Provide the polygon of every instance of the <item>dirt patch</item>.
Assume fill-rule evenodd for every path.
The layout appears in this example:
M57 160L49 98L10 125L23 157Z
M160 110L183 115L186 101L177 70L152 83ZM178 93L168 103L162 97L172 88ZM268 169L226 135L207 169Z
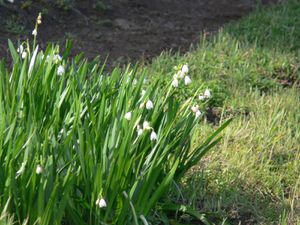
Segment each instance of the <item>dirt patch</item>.
M30 37L38 12L43 11L43 23L38 33L39 43L43 49L48 42L64 43L66 38L74 40L73 55L82 51L90 58L99 55L103 58L109 56L107 64L112 65L129 61L146 60L158 55L164 50L170 50L185 52L190 48L191 44L197 44L199 40L199 34L204 31L209 32L215 31L224 24L237 19L255 9L256 0L141 0L116 0L112 1L106 0L100 2L96 0L75 1L73 5L67 9L60 8L41 0L25 5L26 1L20 1L16 0L14 4L7 3L0 7L0 57L8 58L7 39L18 40L24 40ZM268 5L272 0L263 2Z

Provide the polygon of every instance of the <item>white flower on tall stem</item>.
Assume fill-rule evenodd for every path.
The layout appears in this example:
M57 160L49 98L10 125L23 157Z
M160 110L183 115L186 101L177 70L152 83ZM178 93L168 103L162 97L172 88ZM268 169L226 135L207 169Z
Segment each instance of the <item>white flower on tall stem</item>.
M193 106L192 105L191 109L193 113L194 113L196 118L200 117L202 114L200 110L199 111L199 106L197 105Z
M25 51L23 51L21 56L23 60L24 59L27 57L27 52Z
M191 109L193 113L195 113L199 110L199 106L197 105L193 106L192 105Z
M172 82L172 86L176 88L178 87L179 83L177 78L174 78Z
M37 36L37 29L34 29L32 32L33 37L34 36Z
M132 112L127 112L124 117L126 120L130 121L132 116Z
M143 130L150 130L151 128L150 123L148 121L144 121L143 124Z
M157 139L157 135L155 131L152 131L150 137L151 142L152 141L156 141Z
M17 52L21 54L22 54L24 50L24 48L22 44L18 47Z
M39 163L36 168L36 174L39 174L43 173L44 169L43 168Z
M142 98L145 94L146 92L146 90L142 89L141 94Z
M65 68L61 65L60 65L57 70L57 74L60 76L62 76L65 72Z
M206 89L204 93L204 97L207 98L211 98L211 93L209 89Z
M139 124L137 127L137 134L138 136L142 135L143 131L143 130L140 126Z
M101 198L102 199L98 199L96 200L96 204L99 208L103 208L107 207L107 203L106 203L105 199Z
M147 110L151 110L154 106L153 107L153 102L150 100L148 100L146 104L146 108Z
M202 100L201 101L205 99L205 96L201 94L201 96L200 94L198 98L200 99L198 100Z
M197 110L195 114L196 119L197 118L201 116L202 114L200 110Z
M190 83L192 82L189 76L185 76L184 79L185 86L186 85L192 84Z
M181 69L181 71L185 74L187 74L189 71L188 65L186 64L184 64Z

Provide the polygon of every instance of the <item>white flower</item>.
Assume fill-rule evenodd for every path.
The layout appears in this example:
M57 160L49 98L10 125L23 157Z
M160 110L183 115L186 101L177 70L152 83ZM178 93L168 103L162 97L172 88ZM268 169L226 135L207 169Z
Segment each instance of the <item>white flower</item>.
M177 88L179 84L178 79L174 78L176 79L173 79L172 84L173 87Z
M204 93L204 97L206 98L210 98L211 96L211 91L210 93L209 89L206 89Z
M39 174L43 173L44 169L43 168L39 163L36 168L36 174Z
M193 106L192 105L191 109L193 113L195 113L199 110L199 106L197 105Z
M140 109L144 108L145 104L146 103L142 102L139 107Z
M181 69L179 72L178 70L178 74L177 72L176 76L181 79L184 78L185 74Z
M27 52L25 51L21 53L23 54L21 55L22 59L25 59L27 56Z
M188 70L188 65L186 64L184 65L183 65L181 70L184 74L188 73L189 69Z
M197 118L201 116L202 114L200 110L197 110L195 113L195 117Z
M6 0L10 3L14 3L14 0Z
M199 100L204 100L205 98L205 96L203 95L199 95L198 99L199 97Z
M132 112L127 112L124 117L125 119L129 121L130 119L131 121Z
M60 65L57 70L57 74L60 76L62 76L65 72L65 70L63 66L61 65Z
M148 100L146 104L146 109L151 110L153 108L153 104L151 100Z
M157 134L153 131L152 131L150 136L150 140L153 141L157 140Z
M57 62L62 61L62 57L58 54L54 54L56 55L53 55L53 60L55 63L59 63Z
M185 76L184 79L185 86L186 85L188 85L192 82L189 76Z
M32 32L33 37L34 36L37 36L37 30L35 28Z
M150 130L151 128L150 123L148 121L144 121L143 124L143 130Z
M96 201L96 205L100 208L104 208L108 206L107 205L106 201L102 198L101 199L97 199Z
M22 52L23 54L24 49L23 45L20 45L17 50L17 52L21 54Z
M137 134L138 136L142 135L143 131L143 128L142 130L138 124L137 129Z
M141 96L144 96L146 92L146 90L142 89L141 94Z

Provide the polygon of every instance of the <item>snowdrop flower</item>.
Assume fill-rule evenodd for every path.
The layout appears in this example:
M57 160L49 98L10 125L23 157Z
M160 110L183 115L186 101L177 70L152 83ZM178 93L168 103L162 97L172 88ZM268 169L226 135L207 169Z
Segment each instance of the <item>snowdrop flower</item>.
M153 104L151 100L148 100L146 104L146 108L147 110L151 110L153 108Z
M179 70L176 76L181 79L184 78L185 74L181 69L180 72Z
M138 136L142 135L143 131L143 128L142 130L138 124L137 129L137 134Z
M65 70L63 66L61 65L60 65L57 70L57 74L60 76L62 76L65 72Z
M188 85L192 82L189 76L185 76L184 79L185 86L186 85Z
M155 131L152 131L150 136L150 140L153 141L157 140L157 133L156 135Z
M192 106L191 109L193 113L195 113L199 110L199 106L197 104L196 106Z
M23 54L24 49L23 45L20 45L17 50L17 52L21 54L22 52Z
M210 93L209 89L206 89L204 93L204 97L206 98L210 98L211 96L211 91Z
M27 52L25 51L21 53L23 54L21 55L22 59L25 59L27 56Z
M188 65L186 64L184 65L183 65L181 70L184 74L188 73L189 69L188 70Z
M143 130L150 130L151 128L150 123L148 121L144 121L143 124Z
M202 114L200 110L197 110L195 114L196 119L197 118L201 116Z
M145 104L146 103L142 102L139 107L140 109L144 108Z
M33 37L34 36L37 36L37 29L34 29L32 32Z
M43 168L39 163L36 168L36 174L39 174L43 173L44 169Z
M198 99L199 97L199 100L204 100L205 98L205 96L203 95L199 95Z
M56 63L60 62L61 60L62 62L62 58L59 54L55 54L53 57L53 61Z
M146 90L142 89L141 94L141 96L144 96L146 92Z
M127 112L124 117L126 120L130 121L132 116L132 112Z
M179 84L178 79L174 78L176 79L173 79L172 84L173 87L177 88Z
M14 3L14 0L6 0L10 3Z
M96 205L100 208L104 208L108 206L107 205L106 201L102 198L101 199L97 199L96 201Z

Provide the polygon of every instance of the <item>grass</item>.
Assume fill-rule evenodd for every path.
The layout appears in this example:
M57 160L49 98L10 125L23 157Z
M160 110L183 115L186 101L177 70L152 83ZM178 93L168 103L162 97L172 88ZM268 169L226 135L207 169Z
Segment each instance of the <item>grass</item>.
M8 87L10 81L2 75L9 73L3 62L1 66L1 98L4 105L4 129L1 149L12 154L0 154L2 168L0 175L7 182L1 182L0 208L3 213L1 223L8 224L13 221L21 223L30 218L29 225L36 221L42 224L74 223L78 224L102 222L123 224L127 223L152 224L199 224L199 220L205 224L300 224L300 110L299 106L300 100L300 56L299 52L300 34L300 1L290 0L281 5L258 9L249 16L227 26L213 37L202 37L198 48L184 55L164 53L149 65L123 70L115 69L109 77L98 76L104 72L97 61L87 63L78 56L70 63L64 55L63 66L69 65L64 77L53 76L58 66L52 61L48 67L40 53L36 56L38 62L32 73L36 74L46 71L45 76L29 76L37 78L22 78L22 68L28 68L28 62L21 63L16 55L12 73L15 81ZM130 133L134 133L137 123L120 120L127 112L136 108L133 118L138 119L140 115L150 121L158 135L160 145L155 145L160 153L152 162L152 147L148 131L137 144L133 144ZM202 155L200 146L227 118L234 118L232 122L223 132L223 138L198 164L198 160ZM173 92L168 92L174 73L174 66L189 63L189 74L194 82L187 88L183 84ZM141 102L137 97L145 84L138 74L151 75L151 81L147 86L146 99L156 99L153 112L138 108ZM207 111L207 117L214 116L214 124L206 120L198 124L190 123L195 120L188 109L194 104L199 104L202 111ZM112 151L115 142L122 154L115 153L106 157L98 157L96 148ZM213 97L204 102L189 98L203 92L206 88L210 89ZM97 210L95 204L97 198L107 198L108 209ZM117 176L108 169L108 164L114 166L114 161L124 157L124 167L115 166ZM192 157L185 158L177 141L188 139L183 152L190 153ZM15 173L21 168L25 158L27 162L24 177L14 177ZM42 165L46 172L42 174L34 173L38 164ZM49 47L45 54L54 55L58 49ZM137 78L137 86L126 83L128 77L132 83ZM121 76L120 89L114 85ZM47 110L47 104L53 105L53 111ZM110 137L104 134L111 132L116 134ZM166 129L174 124L174 131ZM164 114L167 109L175 113ZM33 199L39 199L37 204L32 203ZM66 209L62 215L61 211L59 207ZM42 83L48 88L39 88ZM64 132L58 133L63 126ZM46 204L44 199L52 201ZM129 100L130 106L124 104ZM130 153L126 154L127 146ZM57 169L62 175L56 174Z
M192 66L191 73L195 89L200 84L213 90L214 101L209 102L216 117L221 120L228 117L234 117L233 123L225 130L224 137L218 146L195 168L182 184L184 198L170 197L174 201L182 201L190 204L204 212L214 212L217 223L221 223L222 219L233 224L300 224L300 207L299 203L300 185L300 112L299 108L300 98L299 84L300 80L300 50L299 46L300 40L300 5L299 1L289 1L283 4L266 9L261 7L255 12L237 22L228 25L216 35L212 37L203 36L199 47L183 56L177 54L171 57L168 52L155 59L149 69L151 74L167 74L168 81L172 66L181 61L187 62ZM199 138L215 127L210 123L206 123L199 131ZM199 144L195 139L194 144Z

